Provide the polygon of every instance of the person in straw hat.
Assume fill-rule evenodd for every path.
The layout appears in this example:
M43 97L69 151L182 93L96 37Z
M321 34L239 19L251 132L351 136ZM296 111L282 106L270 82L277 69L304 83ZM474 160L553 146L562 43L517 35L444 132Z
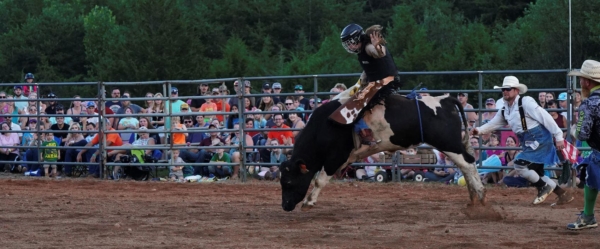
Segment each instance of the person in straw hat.
M560 187L548 177L544 175L544 166L552 166L559 163L559 159L556 152L557 149L562 150L564 147L564 142L563 133L549 113L537 104L533 98L528 96L522 97L519 95L526 93L528 88L525 84L520 83L518 79L514 76L505 76L502 86L494 86L494 89L501 89L503 97L504 104L499 115L495 115L491 121L479 127L472 129L472 135L485 134L492 132L499 128L509 125L513 132L518 136L520 143L523 147L523 151L515 158L514 164L514 168L519 175L527 180L538 189L538 193L532 204L537 204L544 202L548 195L553 192L558 195L558 200L555 204L562 204L570 202L574 199L571 194ZM524 114L525 129L523 126L519 109L519 105L522 105Z
M581 87L581 92L584 99L579 108L579 118L575 128L573 130L573 136L582 141L586 141L593 150L584 160L580 165L582 166L580 180L585 181L584 192L584 209L575 222L567 225L567 228L571 230L577 230L589 228L593 228L598 226L594 216L594 208L600 185L600 62L592 60L585 60L580 70L573 70L567 75L574 76L578 76Z

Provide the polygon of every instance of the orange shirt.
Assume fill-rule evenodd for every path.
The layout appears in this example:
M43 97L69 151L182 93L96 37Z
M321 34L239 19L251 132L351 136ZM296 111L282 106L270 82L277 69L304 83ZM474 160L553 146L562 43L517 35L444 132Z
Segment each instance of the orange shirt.
M184 133L172 133L173 140L173 144L186 144L186 141ZM180 124L176 124L178 125L175 127L173 128L180 128L184 125Z
M217 110L217 105L215 103L211 102L206 102L201 106L200 111L203 112L216 112Z
M292 138L292 142L294 142L293 132L288 130L289 131L283 131L269 130L268 133L268 138L271 139L277 139L280 145L282 145L285 143L284 142L281 136L283 135L286 138ZM289 129L290 127L284 124L279 128L282 128ZM273 129L278 129L277 127L273 127Z
M108 145L110 141L110 145L108 146L122 146L123 144L123 142L119 134L117 133L108 133L110 134L106 134L106 141ZM96 134L93 138L91 142L94 146L95 145L99 143L99 134ZM110 131L115 131L115 129L114 128L110 128ZM109 150L109 152L111 151L113 150Z
M219 111L223 111L222 107L223 101L224 100L218 100L216 103L216 110ZM218 115L216 116L219 121L222 122L224 121L224 115ZM227 103L225 103L225 112L229 112L230 110L230 105Z

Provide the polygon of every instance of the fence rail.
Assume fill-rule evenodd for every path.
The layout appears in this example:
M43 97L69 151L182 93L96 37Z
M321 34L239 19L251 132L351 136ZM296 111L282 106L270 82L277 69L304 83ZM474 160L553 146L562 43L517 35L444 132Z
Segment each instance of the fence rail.
M217 99L238 98L237 112L227 112L223 107L220 111L202 112L202 115L237 115L242 118L249 114L257 114L245 110L242 105L243 99L247 97L255 97L272 96L272 94L245 94L243 82L247 80L275 80L298 79L313 79L314 91L301 93L285 93L277 94L278 97L297 96L312 96L316 98L320 96L331 96L330 92L318 92L319 79L349 77L353 81L361 75L359 73L343 74L304 75L282 76L225 78L197 80L178 80L135 82L78 82L77 85L97 86L98 97L66 98L44 98L40 96L35 100L38 111L43 102L54 101L92 101L97 102L99 114L82 114L77 117L98 118L98 131L90 132L96 134L100 133L104 134L98 145L98 149L102 156L101 167L101 177L106 178L107 166L119 165L124 166L130 166L134 164L127 164L107 162L107 151L125 147L106 146L106 134L123 132L109 130L105 123L112 119L128 117L163 117L165 122L165 130L147 130L152 133L164 133L167 138L173 134L187 132L173 130L169 122L175 116L196 115L201 113L173 113L173 105L167 105L164 114L117 114L107 115L104 111L108 102L125 100L132 101L161 100L171 103L176 100L201 99ZM484 109L483 94L495 93L499 90L483 89L484 81L484 75L507 74L562 74L565 79L565 86L546 89L529 88L528 92L555 91L567 92L569 106L563 109L552 109L548 111L566 111L568 123L571 123L572 98L571 94L576 89L573 78L566 76L568 69L553 69L551 70L519 70L459 71L411 72L399 72L399 75L478 75L477 89L454 90L436 90L418 91L425 93L452 93L465 92L477 94L479 107L465 112L478 112L478 121L482 122L482 112L496 112L500 109ZM210 83L239 80L238 93L234 95L204 96L193 95L172 97L169 90L174 85L184 85ZM108 98L104 96L105 89L111 87L145 85L162 85L162 97L158 98L139 97L123 98ZM437 167L447 167L441 165L401 164L399 158L399 152L392 157L392 163L376 163L377 166L412 167L432 168ZM276 147L263 145L245 146L245 135L242 135L238 146L224 146L219 148L236 148L241 151L269 148L293 148L290 146L280 146ZM254 166L272 166L272 163L260 162L246 162L246 153L240 153L240 174L242 181L246 181L246 164ZM215 149L215 146L204 147L175 145L171 144L148 147L135 147L141 149L204 149ZM41 115L39 111L35 114L29 115L19 115L19 117L34 118L38 120L42 118L73 117L69 114L55 114ZM220 130L220 132L238 132L242 134L249 132L261 132L273 130L268 128L254 129L247 129L241 123L238 130L228 129ZM38 87L72 85L72 82L53 82L49 83L25 83L19 84ZM264 111L259 114L292 113L300 113L311 114L311 110L299 111ZM37 136L38 146L7 146L3 148L32 149L40 150L40 136ZM14 131L18 133L41 133L39 121L36 125L36 131ZM511 167L490 167L482 164L481 169L511 169ZM0 118L14 118L15 114L0 113ZM58 149L82 149L86 147L59 146ZM94 165L91 163L61 163L65 165ZM161 162L147 165L170 166L174 164ZM198 165L205 166L214 164L208 163L186 163L186 165ZM484 150L491 147L478 146L481 157ZM493 147L497 149L520 149L520 147ZM280 131L298 131L302 129L280 129ZM40 157L37 162L26 162L30 164L42 164ZM15 101L7 99L0 99L0 103ZM141 132L132 130L126 132L136 134ZM407 93L411 90L399 90L400 93ZM570 126L563 130L570 134ZM67 133L77 133L77 131L59 131ZM0 163L12 163L12 161L0 161ZM479 136L479 143L482 144L482 138ZM363 162L353 165L365 165ZM581 150L589 150L589 148L581 148Z

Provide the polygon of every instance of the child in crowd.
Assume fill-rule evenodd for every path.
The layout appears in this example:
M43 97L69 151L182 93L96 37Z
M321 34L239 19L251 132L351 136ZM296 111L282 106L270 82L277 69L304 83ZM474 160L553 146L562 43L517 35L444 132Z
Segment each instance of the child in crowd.
M184 178L183 173L183 167L184 161L179 157L180 153L180 151L176 149L173 149L171 153L172 161L174 165L170 167L170 171L169 176L172 181L183 181Z
M209 166L209 172L217 177L217 178L222 179L227 179L229 175L231 175L232 169L231 171L231 166L227 165L218 165L212 166L213 165ZM210 161L212 163L231 163L231 159L229 154L225 153L223 148L218 148L217 147L216 152L213 156ZM219 142L216 146L223 146L223 143Z
M491 134L490 137L489 141L487 144L488 147L498 147L499 145L499 139L497 134ZM500 156L503 152L502 150L496 149L488 149L486 151L488 158L493 155L497 155Z
M412 167L408 167L404 168L404 167L400 169L400 171L402 179L411 179L414 177L415 173L414 168ZM408 148L410 149L402 150L399 152L403 155L405 155L412 156L417 154L417 150L414 148Z
M52 170L52 177L57 176L57 167L56 163L60 158L60 154L57 148L58 144L55 140L52 131L44 134L43 133L41 138L43 141L42 145L41 158L43 158L44 163L43 165L44 169L45 177L50 177L49 172L49 168L53 169Z
M174 133L176 132L172 133L172 141L174 145L182 144L186 144L186 138L188 135L188 133ZM173 131L187 131L187 129L185 125L181 124L181 120L179 116L174 116L176 117L172 117L172 127Z

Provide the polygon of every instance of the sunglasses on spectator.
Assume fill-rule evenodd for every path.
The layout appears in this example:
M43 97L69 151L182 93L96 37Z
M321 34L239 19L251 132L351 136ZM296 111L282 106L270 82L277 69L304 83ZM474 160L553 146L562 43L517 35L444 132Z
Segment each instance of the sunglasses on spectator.
M277 119L273 119L277 121L278 120L284 120L281 118L275 118Z
M5 99L7 97L5 96L0 96L0 98Z
M32 120L28 122L31 124L32 122L34 124L38 122L34 120Z
M188 110L188 108L182 108L182 110Z
M513 90L515 88L502 88L502 92L508 92Z
M293 105L293 103L284 103L287 105Z
M184 121L184 123L194 123L191 121Z

